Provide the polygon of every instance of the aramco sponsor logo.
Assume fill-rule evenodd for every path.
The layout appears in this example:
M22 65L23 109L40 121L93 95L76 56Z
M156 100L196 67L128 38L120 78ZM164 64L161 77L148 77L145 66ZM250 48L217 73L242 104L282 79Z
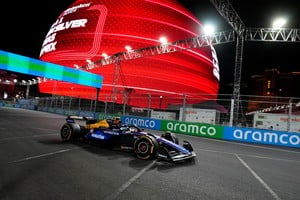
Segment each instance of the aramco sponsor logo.
M156 127L156 123L155 120L139 118L126 117L125 119L125 123L127 124L134 125L140 127L149 128L154 129Z
M284 133L268 132L248 130L244 131L240 129L236 129L235 131L234 129L233 136L234 138L240 140L250 141L262 143L281 144L285 145L289 144L294 146L299 145L300 145L300 135L290 134Z
M217 132L217 128L216 127L204 124L192 124L186 123L172 122L168 121L166 125L166 129L169 131L186 134L198 135L207 136L211 137L216 136Z

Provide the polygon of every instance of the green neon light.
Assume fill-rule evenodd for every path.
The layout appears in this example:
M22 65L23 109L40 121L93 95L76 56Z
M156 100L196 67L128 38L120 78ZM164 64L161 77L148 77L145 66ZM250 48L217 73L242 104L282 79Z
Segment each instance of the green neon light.
M37 76L73 83L98 88L102 88L103 77L92 73L63 66L51 63L45 62L40 60L27 57L7 52L0 50L0 69L22 73Z

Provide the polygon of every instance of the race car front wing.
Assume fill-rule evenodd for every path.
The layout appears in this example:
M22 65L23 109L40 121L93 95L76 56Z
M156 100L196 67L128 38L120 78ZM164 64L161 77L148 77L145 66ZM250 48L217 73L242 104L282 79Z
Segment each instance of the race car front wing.
M186 141L184 141L183 144L183 146L181 146L177 144L172 144L172 148L171 146L161 146L158 152L158 159L175 162L180 161L182 161L192 159L195 157L196 157L196 153L194 152L192 147L190 143Z

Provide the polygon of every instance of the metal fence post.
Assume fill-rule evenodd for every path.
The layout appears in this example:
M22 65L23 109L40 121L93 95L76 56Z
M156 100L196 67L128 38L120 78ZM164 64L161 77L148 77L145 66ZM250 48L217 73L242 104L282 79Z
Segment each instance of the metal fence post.
M79 97L78 102L78 109L80 115L81 109L81 99L79 95L78 99Z
M55 97L55 109L57 109L57 106L58 102L57 101L58 97L56 95Z
M29 98L30 86L29 82L27 82L26 85L26 89L25 98L28 99Z
M234 99L231 99L230 114L229 126L232 126L233 124L233 119L234 105Z
M151 102L151 94L148 94L148 104L147 113L147 117L150 118L150 114Z
M186 96L187 95L183 94L183 101L182 116L182 121L185 122L186 118Z
M98 100L99 92L99 88L96 88L96 95L94 107L94 118L96 115L96 109Z
M53 100L53 96L51 96L50 99L51 99L50 104L50 106L48 107L52 108Z
M64 96L62 96L61 99L62 107L60 108L64 109Z
M123 115L125 115L126 111L127 97L127 90L124 90L123 97Z
M106 116L107 113L107 104L108 96L106 96L105 103L105 109L104 112Z
M69 103L69 113L71 109L72 96L70 96Z
M92 112L93 101L91 97L90 108L90 112Z
M48 101L49 103L49 97L46 97L46 99L45 103L47 108L49 108Z
M288 116L287 129L288 133L290 130L291 123L291 119L292 115L291 117L292 113L292 98L290 98L289 101L289 107Z

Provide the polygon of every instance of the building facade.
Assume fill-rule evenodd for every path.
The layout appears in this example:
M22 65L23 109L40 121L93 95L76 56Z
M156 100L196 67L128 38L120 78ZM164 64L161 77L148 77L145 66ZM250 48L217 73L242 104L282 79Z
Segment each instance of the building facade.
M300 91L299 87L300 83L300 72L281 72L276 68L271 69L267 69L261 74L252 76L250 81L249 88L250 94L251 96L249 100L248 107L249 112L263 109L273 107L271 108L277 107L280 105L288 104L291 98L300 98ZM282 110L278 110L278 112L282 112Z

